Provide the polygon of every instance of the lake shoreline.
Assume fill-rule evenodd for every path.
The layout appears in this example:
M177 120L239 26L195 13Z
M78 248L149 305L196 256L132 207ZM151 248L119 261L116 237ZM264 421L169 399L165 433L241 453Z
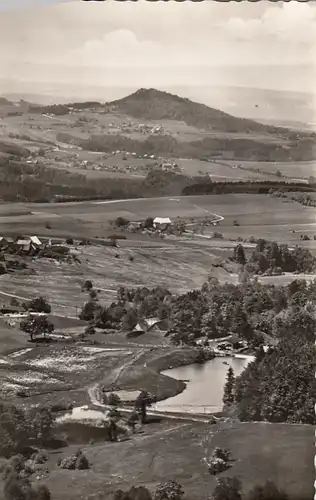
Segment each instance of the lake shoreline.
M222 399L222 394L228 370L231 365L238 377L243 372L249 362L253 360L253 356L237 356L228 355L224 357L216 357L201 364L194 363L175 367L162 371L159 375L178 381L189 380L188 384L184 383L185 387L175 395L158 401L156 407L157 411L168 411L169 406L171 412L178 412L185 411L185 413L200 414L217 414L223 412ZM209 386L208 384L209 379L215 382ZM200 390L200 397L198 395Z

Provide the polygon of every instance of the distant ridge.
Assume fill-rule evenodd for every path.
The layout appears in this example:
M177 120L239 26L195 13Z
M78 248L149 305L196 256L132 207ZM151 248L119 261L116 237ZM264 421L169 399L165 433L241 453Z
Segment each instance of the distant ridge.
M200 129L213 130L224 132L259 132L276 133L279 128L270 126L248 119L238 118L224 112L170 93L154 89L147 89L141 88L134 93L124 98L107 103L107 107L115 108L117 112L131 116L135 118L147 120L173 120L185 122L186 124Z

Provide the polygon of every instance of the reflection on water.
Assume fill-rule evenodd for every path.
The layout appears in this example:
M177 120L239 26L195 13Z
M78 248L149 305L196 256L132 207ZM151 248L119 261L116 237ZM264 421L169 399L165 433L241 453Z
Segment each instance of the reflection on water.
M236 376L240 374L251 360L251 357L244 359L218 357L203 364L195 364L163 371L162 374L180 380L188 380L186 389L182 393L163 401L158 402L154 407L155 409L173 412L207 413L218 412L222 410L222 401L224 385L226 380L227 372L230 366L233 368Z

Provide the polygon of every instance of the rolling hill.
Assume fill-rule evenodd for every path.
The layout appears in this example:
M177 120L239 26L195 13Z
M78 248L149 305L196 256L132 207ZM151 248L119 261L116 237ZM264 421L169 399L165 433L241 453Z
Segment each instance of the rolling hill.
M280 131L283 133L287 130L284 129L262 124L249 119L238 118L217 109L211 108L203 104L165 92L153 89L141 89L124 98L111 102L107 104L107 109L139 119L156 121L163 120L172 120L186 123L188 125L201 129L211 130L225 132L241 132L246 133L257 132L270 133L274 134Z

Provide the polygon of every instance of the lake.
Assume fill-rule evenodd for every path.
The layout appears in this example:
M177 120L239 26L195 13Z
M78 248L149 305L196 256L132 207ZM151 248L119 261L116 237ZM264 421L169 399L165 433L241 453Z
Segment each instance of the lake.
M229 366L232 367L236 376L240 374L252 359L252 357L246 358L217 357L203 364L195 364L167 370L162 372L162 374L180 380L188 380L186 389L181 393L171 398L159 402L153 406L154 409L172 412L182 412L207 413L220 412L222 409L222 400L224 387Z

